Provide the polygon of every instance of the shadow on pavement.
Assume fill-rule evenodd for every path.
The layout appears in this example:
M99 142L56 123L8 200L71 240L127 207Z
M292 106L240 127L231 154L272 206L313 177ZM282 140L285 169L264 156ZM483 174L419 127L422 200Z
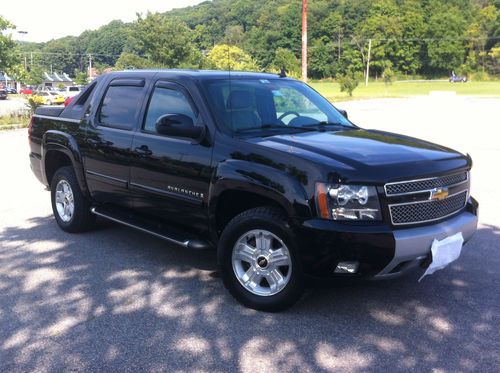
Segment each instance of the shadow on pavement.
M0 231L0 371L112 370L117 371L182 371L205 370L255 372L392 370L496 371L500 365L498 333L500 318L498 291L500 283L498 245L500 230L494 226L483 226L464 249L462 257L448 268L417 283L415 275L392 281L362 283L358 286L309 289L302 300L292 309L278 314L261 313L241 307L227 293L215 275L215 256L210 252L191 252L165 246L163 242L120 226L103 224L95 231L78 235L67 234L57 229L52 216L31 219L25 228L12 226Z

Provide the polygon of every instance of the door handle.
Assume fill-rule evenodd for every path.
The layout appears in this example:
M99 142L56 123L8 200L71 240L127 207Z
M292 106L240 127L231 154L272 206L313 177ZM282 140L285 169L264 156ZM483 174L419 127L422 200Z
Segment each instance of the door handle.
M149 149L147 145L143 145L139 147L136 147L134 150L134 152L137 154L141 156L149 156L153 154L153 152Z

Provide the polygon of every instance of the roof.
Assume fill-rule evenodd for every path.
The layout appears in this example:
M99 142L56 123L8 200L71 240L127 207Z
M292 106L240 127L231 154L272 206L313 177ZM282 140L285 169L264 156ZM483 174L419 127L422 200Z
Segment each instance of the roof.
M0 73L0 83L2 82L9 81L13 81L14 79L6 74L1 72Z
M128 70L109 73L119 75L129 74L133 75L138 73L147 74L152 74L161 73L162 75L181 76L203 79L224 79L229 77L234 78L243 78L266 79L270 79L279 78L278 74L266 73L258 72L236 71L208 70L173 69L147 69L143 70Z
M50 74L46 72L44 72L43 77L45 81L56 82L68 82L72 83L74 81L65 73L59 73L61 74L56 73L52 73Z

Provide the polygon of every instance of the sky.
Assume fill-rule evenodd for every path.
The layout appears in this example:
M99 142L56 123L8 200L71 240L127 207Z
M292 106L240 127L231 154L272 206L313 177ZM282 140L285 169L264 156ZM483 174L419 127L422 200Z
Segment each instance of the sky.
M42 42L69 35L77 36L84 31L96 29L116 19L128 22L136 19L136 13L157 12L163 12L176 8L181 8L202 2L199 0L89 0L79 1L69 0L57 2L34 0L1 0L0 15L15 25L16 29L12 34L14 39L26 41ZM18 33L18 31L27 31L27 34Z

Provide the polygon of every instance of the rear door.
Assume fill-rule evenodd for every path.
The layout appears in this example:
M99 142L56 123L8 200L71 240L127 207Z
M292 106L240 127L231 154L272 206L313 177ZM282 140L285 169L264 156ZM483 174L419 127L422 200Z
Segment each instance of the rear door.
M203 121L196 104L187 90L181 85L171 82L161 80L156 82L145 111L143 122L134 137L132 147L132 159L130 179L130 187L134 197L135 208L146 214L160 217L171 222L201 230L206 230L207 224L207 211L206 206L211 172L210 168L212 149L211 145L194 143L187 139L164 136L156 132L155 123L160 116L167 114L183 114L192 118L195 124L199 124Z
M87 127L85 157L85 166L88 185L92 197L99 202L119 204L131 208L130 194L128 189L129 183L131 148L133 133L138 123L146 93L146 78L116 78L111 81L103 94L97 110Z

